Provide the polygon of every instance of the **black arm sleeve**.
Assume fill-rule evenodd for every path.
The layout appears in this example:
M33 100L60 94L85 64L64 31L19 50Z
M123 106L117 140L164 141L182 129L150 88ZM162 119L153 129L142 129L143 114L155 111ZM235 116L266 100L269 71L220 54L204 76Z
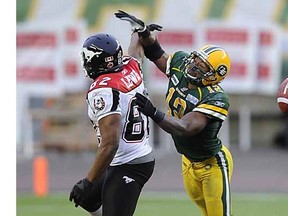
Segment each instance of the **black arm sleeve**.
M145 46L143 47L145 56L149 59L149 60L154 62L155 61L161 57L163 55L164 51L161 47L157 39L153 44L149 46Z

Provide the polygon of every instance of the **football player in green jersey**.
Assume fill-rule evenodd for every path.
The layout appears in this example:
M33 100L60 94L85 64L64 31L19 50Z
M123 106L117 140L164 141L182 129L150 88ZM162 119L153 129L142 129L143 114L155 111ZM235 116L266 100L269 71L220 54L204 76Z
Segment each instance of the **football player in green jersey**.
M136 94L137 102L140 111L154 120L162 129L171 134L177 150L182 156L182 162L183 182L186 190L191 199L199 206L204 216L228 216L232 215L230 185L233 168L233 158L228 148L226 148L219 138L219 131L228 114L229 104L228 96L218 84L226 77L230 69L230 60L226 51L221 47L214 45L205 45L197 51L190 53L178 51L171 55L166 54L158 42L157 37L151 34L144 22L133 16L123 11L119 11L115 14L117 18L130 22L133 31L138 33L140 43L144 51L145 56L157 66L168 77L169 81L166 97L168 112L165 114L156 108L147 97L140 94ZM154 24L155 29L160 31L162 27Z

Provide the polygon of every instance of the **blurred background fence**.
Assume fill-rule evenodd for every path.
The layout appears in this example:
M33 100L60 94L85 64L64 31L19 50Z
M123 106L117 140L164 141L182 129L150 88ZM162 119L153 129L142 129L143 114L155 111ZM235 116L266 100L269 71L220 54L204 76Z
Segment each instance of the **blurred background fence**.
M180 0L176 2L171 0L109 0L102 1L86 0L17 0L17 126L16 130L17 152L17 157L30 158L39 152L54 149L61 151L78 151L96 148L95 138L86 113L85 94L90 81L85 77L80 65L79 54L83 40L89 35L98 32L109 32L118 38L126 54L130 38L130 25L115 18L114 13L119 9L129 12L150 23L157 23L163 26L163 31L158 34L159 39L164 49L169 53L179 50L190 52L208 43L221 45L227 50L231 57L232 67L229 75L222 85L231 97L231 108L229 117L221 133L222 138L227 145L234 145L243 151L248 151L255 146L267 146L272 145L276 142L286 145L281 136L288 132L282 129L285 121L278 109L275 96L280 83L288 74L288 0L260 1L222 0ZM165 111L164 96L167 81L150 62L145 61L144 68L144 76L152 99L158 107ZM170 137L156 126L152 125L152 142L155 147L167 151L172 148L167 142L171 142Z

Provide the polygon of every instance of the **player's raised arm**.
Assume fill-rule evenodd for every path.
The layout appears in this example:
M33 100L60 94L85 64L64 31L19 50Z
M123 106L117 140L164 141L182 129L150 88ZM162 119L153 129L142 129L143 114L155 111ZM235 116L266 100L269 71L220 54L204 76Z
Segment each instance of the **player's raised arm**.
M162 26L155 24L146 25L143 21L139 19L134 16L123 11L120 10L114 14L119 19L130 22L132 31L138 33L139 39L140 42L143 47L145 57L149 59L151 61L164 73L166 73L166 66L169 55L165 53L165 52L161 47L158 41L156 36L151 34L151 32L157 30L157 31L161 31L162 30Z
M131 39L128 49L128 55L129 55L137 59L141 64L143 63L144 53L143 48L139 40L138 34L135 32L131 34Z

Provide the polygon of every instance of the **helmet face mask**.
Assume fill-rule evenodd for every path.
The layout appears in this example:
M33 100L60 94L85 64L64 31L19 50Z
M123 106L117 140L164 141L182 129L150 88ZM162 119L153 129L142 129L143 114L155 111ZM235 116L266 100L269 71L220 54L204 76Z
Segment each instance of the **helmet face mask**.
M216 84L220 83L227 75L230 69L230 59L226 51L221 48L217 46L211 45L206 45L197 51L193 51L185 60L184 69L184 75L188 80L192 84L198 86L204 86Z
M90 77L90 78L94 79L100 75L106 73L116 72L120 70L122 66L123 51L121 46L117 40L114 36L107 34L101 33L93 35L86 40L83 45L81 53L81 60L84 72L85 72L86 76Z
M184 73L186 77L192 84L199 85L203 79L207 76L209 69L208 65L200 58L197 55L197 53L193 52L186 60Z

